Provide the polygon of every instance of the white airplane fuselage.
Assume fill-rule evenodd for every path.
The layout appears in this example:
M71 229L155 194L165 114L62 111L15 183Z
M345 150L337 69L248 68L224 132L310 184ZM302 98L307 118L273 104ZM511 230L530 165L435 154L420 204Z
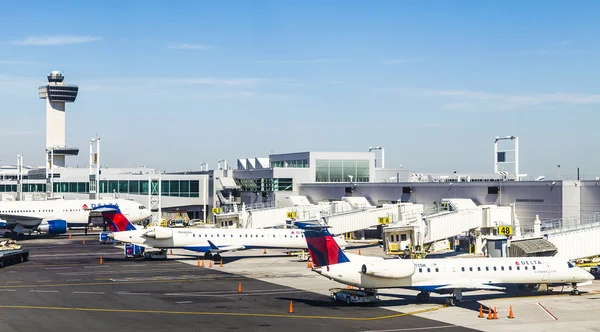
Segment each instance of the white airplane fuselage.
M117 204L126 218L132 222L138 222L149 218L151 215L150 211L142 205L133 201L120 199L106 200L67 200L59 199L57 200L25 201L18 201L0 202L0 219L6 220L8 224L13 224L17 223L27 227L34 227L40 224L40 220L51 220L58 219L67 221L69 227L77 225L88 225L89 213L93 208L110 204ZM26 217L22 219L19 217Z
M583 283L594 279L593 275L563 259L551 257L477 258L417 259L388 259L384 260L378 257L358 256L346 253L350 261L338 264L315 268L314 270L324 276L341 283L358 287L375 289L384 288L407 288L425 291L429 291L445 285L470 284L502 285L507 284L541 284L564 283Z
M113 238L118 241L162 249L179 248L201 252L211 251L211 246L208 241L219 247L226 247L245 249L260 248L308 249L303 231L298 229L230 229L208 228L182 228L150 227L150 228L132 231L116 232L112 234ZM337 244L344 247L346 242L336 237ZM144 234L153 234L150 237Z

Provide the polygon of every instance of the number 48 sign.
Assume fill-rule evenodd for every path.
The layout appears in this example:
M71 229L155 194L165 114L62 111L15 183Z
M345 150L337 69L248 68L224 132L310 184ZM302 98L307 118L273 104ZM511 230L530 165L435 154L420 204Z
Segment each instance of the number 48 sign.
M499 226L498 229L498 233L504 235L512 235L513 233L512 226Z

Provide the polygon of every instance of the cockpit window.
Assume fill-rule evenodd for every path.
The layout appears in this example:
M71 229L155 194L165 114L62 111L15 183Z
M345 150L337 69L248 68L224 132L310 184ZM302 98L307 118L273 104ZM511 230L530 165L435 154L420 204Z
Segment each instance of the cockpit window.
M569 261L568 263L568 267L571 268L575 267L575 263L574 265L573 263Z
M145 209L147 208L144 206L139 206L139 208L140 210Z

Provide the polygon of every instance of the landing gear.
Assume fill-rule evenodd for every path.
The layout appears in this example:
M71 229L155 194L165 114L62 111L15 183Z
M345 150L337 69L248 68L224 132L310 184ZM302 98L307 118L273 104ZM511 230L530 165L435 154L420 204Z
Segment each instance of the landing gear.
M216 253L217 254L213 254L210 252L205 252L204 257L205 260L210 260L217 261L221 260L221 258L220 254Z
M446 304L449 306L456 306L458 302L457 298L453 296L446 299Z
M459 303L461 302L463 296L462 295L462 290L458 289L455 289L453 293L453 296L446 299L446 304L449 306L455 306Z
M427 302L429 300L430 294L431 293L423 291L419 293L418 292L416 299L418 303L425 302Z
M570 295L574 295L576 296L581 295L578 289L577 290L577 285L576 283L572 283L572 289L570 293Z

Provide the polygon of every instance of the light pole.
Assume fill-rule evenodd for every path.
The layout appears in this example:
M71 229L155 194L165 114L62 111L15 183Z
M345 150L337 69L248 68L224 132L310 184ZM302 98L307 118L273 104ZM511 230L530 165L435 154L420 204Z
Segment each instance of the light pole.
M374 150L380 150L381 152L381 168L383 169L385 167L384 156L384 148L382 146L378 146L376 147L369 147L369 152L373 151Z
M561 165L559 164L557 165L558 171L558 180L562 179L560 177L560 169Z

